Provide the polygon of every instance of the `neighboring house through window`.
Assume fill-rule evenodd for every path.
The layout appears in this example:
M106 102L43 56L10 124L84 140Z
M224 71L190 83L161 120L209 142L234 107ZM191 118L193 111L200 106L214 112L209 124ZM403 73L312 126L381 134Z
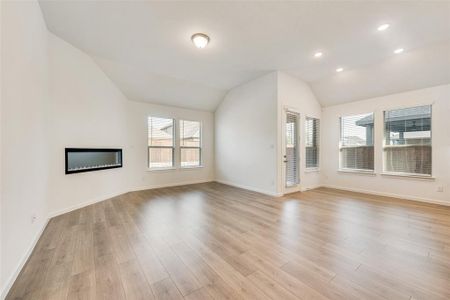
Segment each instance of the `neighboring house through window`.
M181 167L192 167L201 166L201 122L195 121L181 120L179 121L180 125L180 147Z
M431 125L431 105L399 109L384 111L384 142L383 146L384 166L384 172L409 174L432 175L432 148Z
M368 114L363 114L341 117L340 120L341 133L340 142L340 169L347 170L374 171L374 146L373 142L374 124L374 120L373 113L366 113Z
M174 119L154 117L148 117L148 163L150 169L167 168L174 167L175 139L174 141Z

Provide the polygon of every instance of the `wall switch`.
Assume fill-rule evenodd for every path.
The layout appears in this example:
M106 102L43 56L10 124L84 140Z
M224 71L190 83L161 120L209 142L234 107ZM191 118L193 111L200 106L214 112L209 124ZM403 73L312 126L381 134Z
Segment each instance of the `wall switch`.
M444 187L442 186L438 186L437 188L437 192L443 192L444 191Z

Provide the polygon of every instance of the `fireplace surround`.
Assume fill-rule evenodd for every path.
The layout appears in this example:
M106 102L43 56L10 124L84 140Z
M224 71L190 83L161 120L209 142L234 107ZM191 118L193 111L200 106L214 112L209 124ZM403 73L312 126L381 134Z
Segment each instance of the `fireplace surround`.
M102 170L122 167L122 149L104 148L65 148L65 174L69 174Z

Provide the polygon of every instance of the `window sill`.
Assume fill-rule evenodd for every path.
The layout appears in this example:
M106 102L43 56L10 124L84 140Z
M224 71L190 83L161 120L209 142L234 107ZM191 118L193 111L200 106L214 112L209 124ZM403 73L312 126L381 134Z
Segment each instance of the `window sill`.
M311 173L320 172L320 169L318 168L305 168L304 171L304 173Z
M147 171L152 172L158 172L167 171L176 170L176 168L174 167L168 167L166 168L147 168Z
M338 172L343 173L345 173L359 175L376 176L376 173L374 171L368 170L350 169L339 169Z
M200 165L202 166L198 166L180 167L176 167L158 168L147 168L147 171L150 172L162 172L166 171L181 170L192 170L204 168L204 165Z
M380 174L383 176L394 177L398 177L408 179L427 180L434 181L436 178L430 175L413 174L407 173L398 173L384 172Z
M183 170L192 170L204 168L204 166L202 165L198 166L191 166L181 167L178 169Z

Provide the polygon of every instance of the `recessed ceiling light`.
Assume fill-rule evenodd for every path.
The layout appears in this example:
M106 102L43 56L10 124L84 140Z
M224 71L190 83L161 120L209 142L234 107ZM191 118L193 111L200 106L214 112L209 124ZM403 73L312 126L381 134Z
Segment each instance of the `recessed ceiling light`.
M340 67L336 69L336 72L342 72L344 69L341 67Z
M379 30L377 31L384 31L390 27L390 24L386 24L388 23L380 25L377 29Z
M314 55L314 57L318 58L322 57L323 53L321 52L316 52Z
M399 54L403 52L405 50L403 48L399 48L395 50L394 51L395 54Z
M196 47L201 49L206 47L209 42L210 38L205 34L201 33L197 33L193 35L192 35L191 39L194 44Z

